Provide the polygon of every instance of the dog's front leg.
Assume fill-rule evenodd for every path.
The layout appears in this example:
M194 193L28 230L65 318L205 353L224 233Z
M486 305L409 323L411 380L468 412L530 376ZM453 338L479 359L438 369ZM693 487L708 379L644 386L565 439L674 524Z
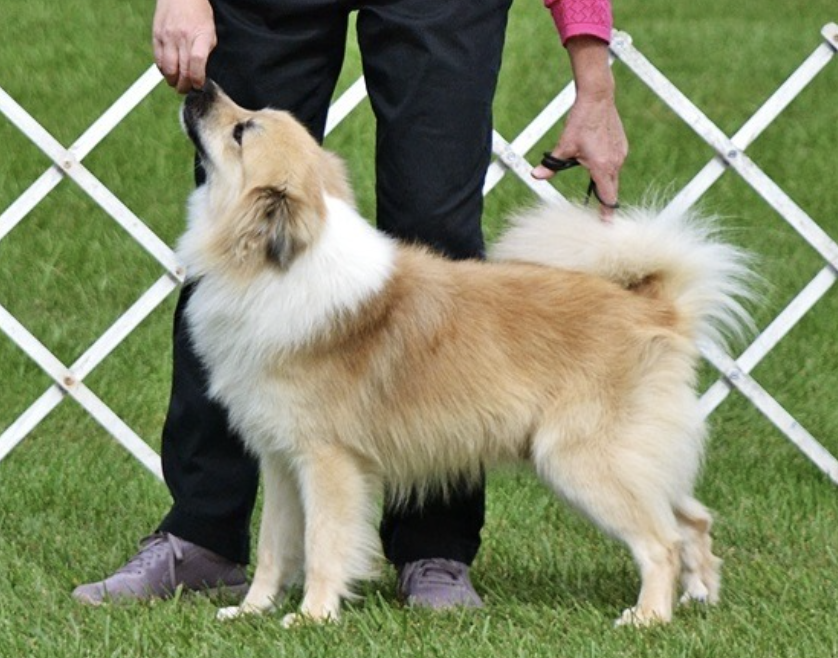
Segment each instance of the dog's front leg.
M264 491L263 511L258 543L257 564L253 582L241 605L219 609L217 617L221 620L233 619L245 614L259 614L273 610L282 594L282 589L293 581L301 573L303 562L303 511L296 474L284 458L274 455L265 455L261 462Z
M341 599L350 596L352 581L373 576L375 560L381 546L372 524L375 481L369 476L356 456L337 446L327 446L311 451L298 461L300 486L305 517L305 592L299 613L285 616L283 623L287 626L309 620L318 622L338 619Z

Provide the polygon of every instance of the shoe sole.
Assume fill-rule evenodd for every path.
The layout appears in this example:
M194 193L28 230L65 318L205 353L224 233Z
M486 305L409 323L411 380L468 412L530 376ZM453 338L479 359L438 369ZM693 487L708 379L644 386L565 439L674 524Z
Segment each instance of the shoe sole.
M174 598L178 598L183 595L194 596L218 597L223 599L240 600L245 596L250 586L247 582L239 585L226 585L197 589L189 589L179 586L174 592L147 596L127 594L116 597L105 596L101 598L93 598L88 596L72 594L73 598L79 603L94 607L109 604L129 604L145 602L168 600Z

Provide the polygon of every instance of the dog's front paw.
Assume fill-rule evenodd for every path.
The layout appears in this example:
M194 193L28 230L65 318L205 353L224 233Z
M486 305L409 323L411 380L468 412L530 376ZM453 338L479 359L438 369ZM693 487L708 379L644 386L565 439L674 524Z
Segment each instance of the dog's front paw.
M245 614L242 610L241 606L229 606L218 609L216 615L216 621L228 621L239 618Z
M336 615L330 614L324 616L316 617L306 613L300 612L286 614L282 619L281 625L285 628L291 628L303 625L329 623L335 623L339 620Z
M299 613L289 613L282 617L281 624L283 628L291 628L311 622L311 619Z
M615 626L619 627L624 626L631 626L637 628L643 628L666 622L662 617L652 612L644 610L636 606L631 608L626 609L615 622Z
M244 616L263 614L272 610L272 608L267 608L267 609L243 604L240 606L231 606L218 609L215 620L224 622L240 618Z

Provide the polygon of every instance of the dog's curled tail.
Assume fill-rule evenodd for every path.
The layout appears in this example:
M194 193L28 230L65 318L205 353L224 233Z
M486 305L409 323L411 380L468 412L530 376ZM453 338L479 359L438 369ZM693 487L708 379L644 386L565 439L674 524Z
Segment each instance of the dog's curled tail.
M509 229L498 240L491 253L491 259L532 263L595 274L612 281L627 289L672 300L691 338L708 340L722 345L729 339L740 339L753 329L753 322L741 302L752 299L757 278L749 267L752 257L743 250L720 240L717 219L692 210L679 214L662 214L651 206L620 210L610 223L602 222L595 212L586 208L564 205L542 205L511 218Z

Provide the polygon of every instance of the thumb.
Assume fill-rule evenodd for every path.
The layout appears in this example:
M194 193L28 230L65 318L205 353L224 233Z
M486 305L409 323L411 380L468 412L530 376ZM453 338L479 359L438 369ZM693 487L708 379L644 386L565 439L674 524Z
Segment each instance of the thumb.
M550 169L539 163L531 172L531 176L538 180L548 180L554 176L557 172Z

